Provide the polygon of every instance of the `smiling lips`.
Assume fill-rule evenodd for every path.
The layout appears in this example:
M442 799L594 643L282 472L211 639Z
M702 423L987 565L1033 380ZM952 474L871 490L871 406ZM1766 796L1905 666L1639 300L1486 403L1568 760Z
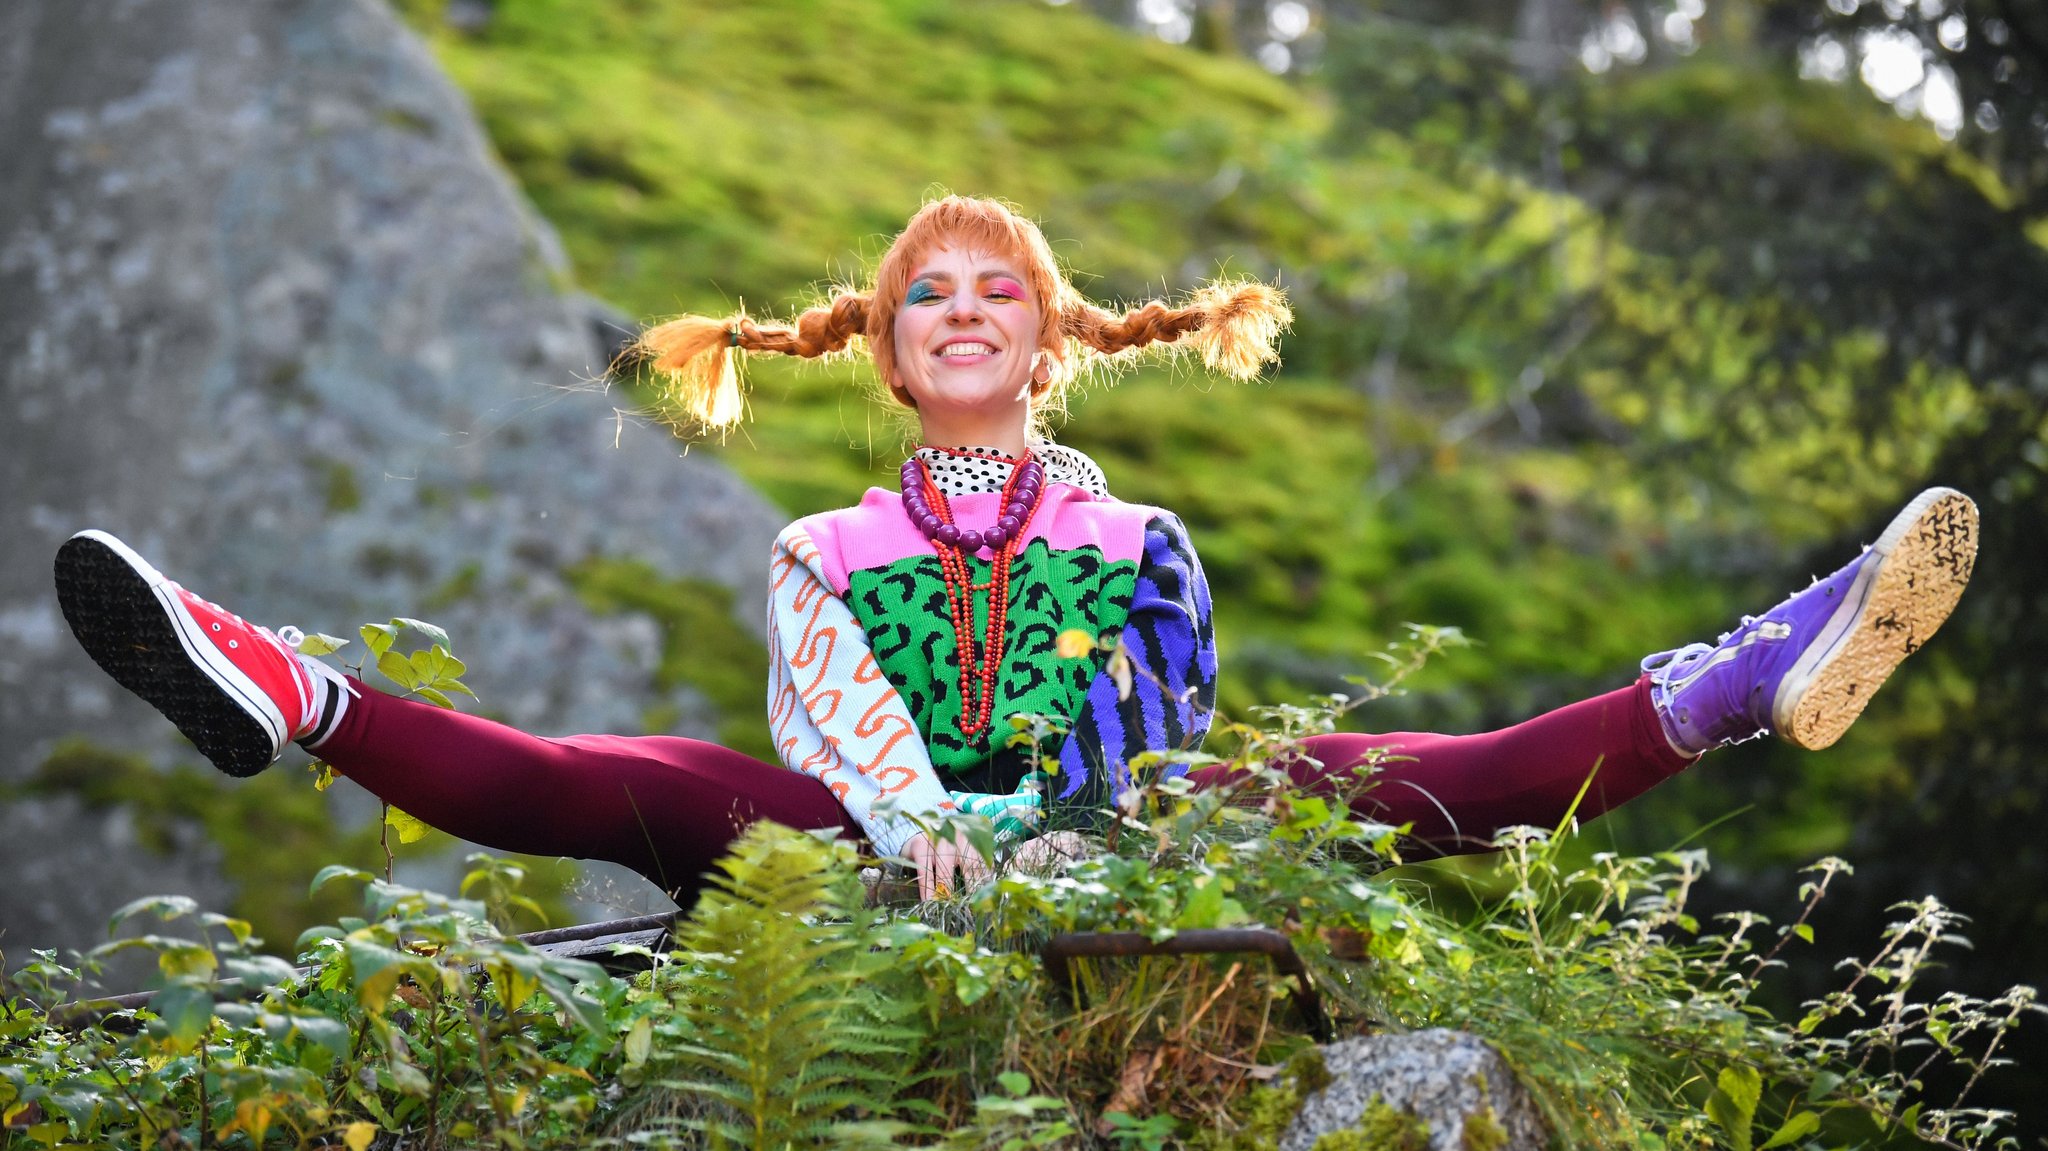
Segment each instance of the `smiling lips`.
M996 349L986 342L970 339L956 339L941 346L934 354L940 359L963 360L978 363L996 354Z

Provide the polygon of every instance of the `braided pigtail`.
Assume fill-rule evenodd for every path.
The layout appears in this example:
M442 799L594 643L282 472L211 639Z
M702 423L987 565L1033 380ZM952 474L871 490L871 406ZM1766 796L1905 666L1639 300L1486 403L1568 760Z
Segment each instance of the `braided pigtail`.
M1240 381L1256 377L1264 365L1278 360L1275 343L1293 319L1282 289L1255 280L1216 282L1197 290L1186 305L1175 308L1154 300L1119 316L1077 298L1063 310L1063 334L1108 357L1154 345L1184 342L1188 349L1199 353L1206 367Z
M731 427L745 417L739 363L741 352L760 352L814 358L842 351L866 330L869 298L866 294L842 291L827 304L805 310L792 325L758 323L741 312L724 319L693 315L679 317L644 331L627 353L645 361L659 379L662 408L682 422L715 429Z

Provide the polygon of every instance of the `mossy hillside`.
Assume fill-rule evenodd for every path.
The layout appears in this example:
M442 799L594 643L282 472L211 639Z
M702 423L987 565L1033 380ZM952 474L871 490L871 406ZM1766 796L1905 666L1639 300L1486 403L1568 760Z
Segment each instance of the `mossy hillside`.
M1370 299L1390 268L1446 276L1506 241L1443 241L1481 202L1419 169L1393 141L1335 164L1322 156L1317 101L1239 61L1214 58L1140 38L1070 10L1029 3L750 6L744 15L679 0L592 12L534 0L501 3L480 33L455 32L422 0L407 8L474 102L508 164L564 238L582 282L638 316L747 304L771 312L808 297L834 271L854 276L920 197L935 187L1003 193L1044 219L1058 249L1097 297L1133 297L1229 268L1265 276L1289 267L1300 295L1350 300L1357 320L1338 326L1326 302L1289 347L1291 359L1339 367L1383 332ZM1499 453L1479 442L1439 450L1429 413L1375 403L1350 380L1290 369L1274 382L1231 388L1156 369L1078 399L1063 438L1098 455L1124 497L1166 504L1187 516L1218 594L1230 709L1362 669L1380 640L1413 618L1465 627L1487 645L1458 662L1459 679L1507 688L1500 710L1526 707L1536 690L1515 690L1525 677L1613 676L1647 645L1675 642L1720 619L1725 595L1686 576L1645 580L1664 566L1661 534L1632 535L1597 505L1611 477L1563 453ZM796 515L845 503L870 483L886 483L903 439L900 418L871 403L864 373L850 366L753 361L754 422L714 451ZM1415 384L1448 405L1467 387L1493 389L1500 334L1476 329L1414 352L1443 373ZM1374 450L1371 429L1385 425L1388 452Z

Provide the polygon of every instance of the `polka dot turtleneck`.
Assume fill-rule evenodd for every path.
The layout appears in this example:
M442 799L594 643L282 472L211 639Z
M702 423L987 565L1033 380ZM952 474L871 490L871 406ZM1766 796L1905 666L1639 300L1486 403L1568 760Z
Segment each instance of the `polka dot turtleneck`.
M976 493L1001 491L1014 465L996 460L955 456L930 448L919 448L915 454L924 465L933 482L948 498ZM1077 450L1039 439L1029 444L1045 467L1047 482L1066 484L1105 498L1109 496L1104 475L1092 459ZM964 450L1002 454L998 449L976 446Z

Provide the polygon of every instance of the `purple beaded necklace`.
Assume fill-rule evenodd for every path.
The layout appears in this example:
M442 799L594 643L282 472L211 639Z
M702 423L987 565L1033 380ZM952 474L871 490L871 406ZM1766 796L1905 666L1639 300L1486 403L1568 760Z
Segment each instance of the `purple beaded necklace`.
M1002 509L996 523L984 531L962 530L954 523L949 501L931 479L922 461L914 456L901 467L902 495L906 514L936 549L947 594L948 610L955 634L961 710L955 722L963 736L974 740L990 727L997 684L1006 644L1010 565L1019 549L1025 529L1042 498L1043 467L1028 451L1022 460L948 448L938 448L949 455L1011 462L1013 469L1002 489ZM988 580L976 581L968 558L985 546L995 552ZM985 623L977 627L976 593L988 593Z
M905 461L900 471L902 497L906 513L923 535L937 545L959 548L962 553L973 554L985 547L997 552L1022 533L1043 494L1044 466L1028 449L1022 460L992 454L942 447L933 448L946 454L1012 464L1015 470L1003 493L1007 497L995 524L984 530L963 529L951 522L950 509L939 495L942 504L935 508L930 497L937 492L922 463L915 456Z

